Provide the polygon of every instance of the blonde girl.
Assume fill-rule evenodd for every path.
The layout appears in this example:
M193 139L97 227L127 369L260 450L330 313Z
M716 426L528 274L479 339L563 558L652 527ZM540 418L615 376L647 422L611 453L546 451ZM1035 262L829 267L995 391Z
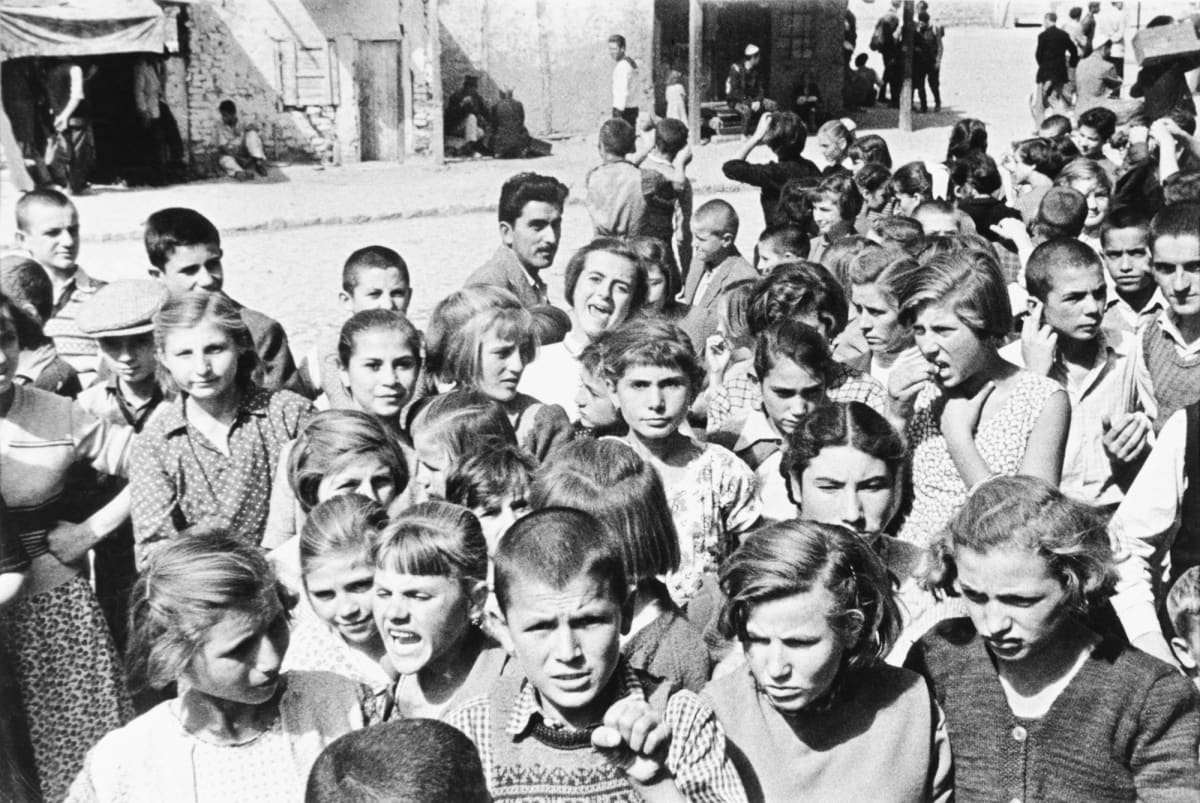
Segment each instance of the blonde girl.
M540 460L556 446L571 439L573 430L564 408L554 404L546 404L517 389L526 367L536 356L538 343L531 314L510 291L488 285L471 285L444 298L434 310L427 347L429 367L442 387L476 390L501 404L517 435L519 445Z
M170 396L134 443L131 473L134 533L140 565L167 540L196 525L223 530L249 544L260 545L265 532L271 491L281 451L296 435L313 410L309 402L291 391L266 391L252 380L258 361L251 336L237 307L224 294L196 291L168 300L155 316L155 339L162 381Z

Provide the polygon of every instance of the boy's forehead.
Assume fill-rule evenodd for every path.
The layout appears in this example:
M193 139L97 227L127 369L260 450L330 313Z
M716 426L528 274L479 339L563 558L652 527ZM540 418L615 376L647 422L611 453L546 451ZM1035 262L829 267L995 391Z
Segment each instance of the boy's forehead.
M78 215L74 205L60 206L48 203L36 202L29 205L23 212L24 230L34 232L49 229L78 226Z
M1106 244L1111 241L1117 241L1135 243L1144 243L1148 241L1149 235L1148 227L1136 226L1118 228L1114 227L1105 229L1102 233L1102 242Z
M537 572L527 570L519 573L512 583L508 596L507 616L527 616L554 615L596 607L618 606L618 601L612 596L612 582L584 569L563 584L554 583L548 578L539 577Z
M1054 266L1049 275L1051 290L1060 290L1069 286L1076 288L1082 285L1102 285L1106 283L1102 266L1098 263L1092 264L1084 263L1082 264L1061 264Z
M1157 237L1153 245L1154 259L1164 261L1194 261L1200 259L1200 234L1185 234L1183 235L1161 235Z
M211 243L198 243L175 246L166 257L165 267L167 270L176 269L206 262L215 258L220 259L223 254L221 249L218 245Z
M378 267L373 265L372 267L358 269L357 280L357 286L370 285L370 286L407 287L409 283L406 277L402 275L400 269L395 266Z

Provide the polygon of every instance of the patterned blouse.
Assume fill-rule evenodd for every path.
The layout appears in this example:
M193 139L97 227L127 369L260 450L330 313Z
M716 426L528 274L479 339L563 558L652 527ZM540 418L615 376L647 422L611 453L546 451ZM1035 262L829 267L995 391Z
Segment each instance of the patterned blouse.
M918 396L913 415L906 429L910 452L913 503L911 511L899 533L900 539L926 546L966 500L968 490L953 461L939 423L943 403L940 389L930 385ZM1019 473L1031 432L1052 394L1065 392L1055 381L1028 371L1018 373L1015 388L1000 410L991 418L980 425L975 436L976 447L994 474L1009 476Z
M226 528L233 535L255 544L261 543L266 525L271 488L281 449L295 437L312 412L311 402L290 391L267 391L256 387L245 394L228 435L228 456L219 450L185 418L185 395L161 407L134 442L130 471L133 524L139 564L143 564L160 542L198 524Z

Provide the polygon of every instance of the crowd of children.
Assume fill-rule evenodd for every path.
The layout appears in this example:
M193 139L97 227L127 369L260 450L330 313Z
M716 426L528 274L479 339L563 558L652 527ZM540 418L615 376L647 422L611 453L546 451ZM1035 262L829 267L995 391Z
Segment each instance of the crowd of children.
M564 299L550 299L540 273L556 261L567 187L553 177L518 173L500 191L498 251L460 289L437 301L422 333L405 315L420 286L397 250L368 244L346 259L339 296L347 317L337 338L294 359L280 324L226 295L220 232L194 209L163 208L145 222L148 278L103 284L79 268L79 217L67 196L35 189L15 205L20 247L0 265L0 794L15 801L632 800L1193 800L1200 794L1200 212L1200 151L1182 111L1121 133L1105 108L1069 120L1054 116L997 162L979 120L955 124L945 161L894 166L886 141L834 120L814 132L819 165L804 156L809 133L795 114L765 113L724 174L759 189L765 225L752 255L735 246L743 220L720 198L692 208L686 127L666 119L642 146L627 121L605 121L586 199L596 237L566 260Z

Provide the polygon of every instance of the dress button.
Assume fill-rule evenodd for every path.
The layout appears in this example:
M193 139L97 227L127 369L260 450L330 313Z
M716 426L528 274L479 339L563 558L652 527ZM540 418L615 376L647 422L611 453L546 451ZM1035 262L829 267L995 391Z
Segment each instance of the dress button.
M1017 725L1012 729L1011 734L1014 739L1019 742L1024 742L1027 737L1027 732L1025 728L1019 725Z

